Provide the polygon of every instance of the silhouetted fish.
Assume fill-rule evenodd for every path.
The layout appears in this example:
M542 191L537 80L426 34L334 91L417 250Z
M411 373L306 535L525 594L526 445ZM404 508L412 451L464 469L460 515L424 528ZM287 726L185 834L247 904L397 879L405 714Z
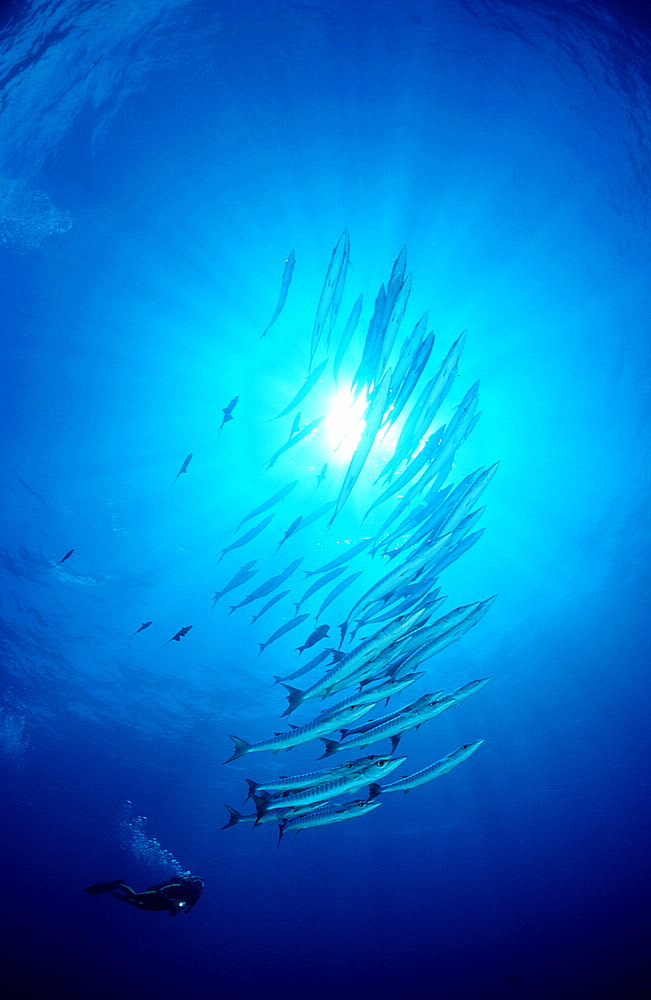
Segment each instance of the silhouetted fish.
M274 419L278 419L286 415L300 403L314 386L321 376L328 362L327 358L319 364L312 374L307 377L302 387L292 400Z
M280 456L291 447L307 437L317 428L324 418L323 416L317 418L296 434L279 449L276 452L267 463L267 469L271 468Z
M175 478L177 479L181 474L186 473L189 464L193 456L193 453L189 453L185 459L180 469Z
M168 642L175 641L179 641L183 637L191 630L193 626L186 626L181 628Z
M329 634L329 625L322 624L315 629L301 646L297 647L299 657L305 649L311 647Z
M266 647L291 630L299 625L308 618L311 616L307 614L300 615L279 627L270 637L266 642L257 644L260 646L259 652L260 656Z
M271 521L275 515L271 514L266 518L228 546L223 548L219 557L220 562L226 553L247 543L257 536Z
M248 513L240 522L236 530L237 530L248 520L262 513L286 497L294 488L298 483L298 479L287 484L274 494L270 498Z
M258 571L252 568L258 560L253 560L242 566L240 569L222 589L214 594L213 603L213 607L225 594L249 581Z
M148 622L143 622L139 628L134 632L132 637L151 626L152 625L152 621L146 621Z
M224 415L222 422L219 429L218 436L220 436L222 430L225 424L230 421L234 419L232 413L238 401L239 397L240 396L236 396L228 403L227 407L223 408L222 411Z
M286 259L279 296L276 308L270 321L260 337L261 340L278 318L284 306L290 285L295 264L295 254L293 248Z

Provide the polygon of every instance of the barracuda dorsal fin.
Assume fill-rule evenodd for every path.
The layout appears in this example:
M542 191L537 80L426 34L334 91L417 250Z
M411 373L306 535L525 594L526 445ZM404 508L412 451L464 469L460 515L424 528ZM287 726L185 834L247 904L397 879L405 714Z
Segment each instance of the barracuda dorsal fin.
M402 734L398 734L390 737L392 748L391 753L393 754L397 748L400 742Z

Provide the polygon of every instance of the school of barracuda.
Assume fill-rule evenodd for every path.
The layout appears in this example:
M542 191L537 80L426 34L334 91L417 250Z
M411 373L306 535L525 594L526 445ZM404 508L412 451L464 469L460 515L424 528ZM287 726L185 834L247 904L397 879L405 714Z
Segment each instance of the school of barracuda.
M350 264L350 239L345 229L332 253L313 324L306 381L277 416L288 417L326 377L333 348L332 377L339 388L343 363L354 373L350 385L351 396L365 401L359 424L363 429L335 497L292 521L277 545L277 552L289 538L330 514L331 526L353 492L376 444L393 428L396 444L373 483L374 499L359 522L359 539L319 568L302 569L309 585L302 595L281 587L292 579L304 560L298 557L231 607L229 613L269 598L253 616L254 622L291 595L295 610L259 647L261 651L313 617L300 609L321 591L313 628L298 649L300 655L328 637L329 625L317 624L325 609L349 595L349 610L339 626L339 648L327 648L274 682L286 689L285 717L306 704L341 697L307 721L254 744L231 734L235 749L226 763L257 752L285 750L320 739L325 766L312 772L262 781L247 780L255 811L245 815L230 806L227 827L244 822L279 824L279 836L363 816L379 806L387 792L408 791L451 771L477 751L482 739L462 746L427 767L390 782L384 780L408 759L394 754L404 736L481 690L492 678L474 679L454 691L436 690L382 716L379 709L426 675L428 662L482 620L494 601L494 596L441 613L440 573L478 542L484 530L474 530L485 508L475 506L497 469L497 463L447 485L457 452L478 422L478 382L469 387L445 424L438 425L439 412L455 385L466 334L461 332L437 366L434 360L435 337L425 312L408 334L401 328L412 288L405 247L398 255L386 285L380 287L365 334L358 333L364 298L359 294L336 342L337 322ZM288 483L242 518L231 544L222 549L220 559L264 532L299 479ZM268 461L269 468L316 433L325 415L316 416L301 427L301 413L296 413L289 434ZM296 261L294 250L287 257L275 312L261 336L265 338L281 314L289 292ZM255 560L242 566L214 596L213 606L228 593L247 584L256 573ZM366 517L386 503L387 516L372 533L363 527ZM321 666L328 669L312 683L300 688L290 683ZM329 757L347 751L367 754L333 765ZM223 424L232 419L237 397L224 408ZM317 476L317 488L327 478L328 462ZM241 536L240 528L266 514ZM385 753L366 753L378 743ZM347 798L364 789L368 797ZM356 723L371 711L373 720Z

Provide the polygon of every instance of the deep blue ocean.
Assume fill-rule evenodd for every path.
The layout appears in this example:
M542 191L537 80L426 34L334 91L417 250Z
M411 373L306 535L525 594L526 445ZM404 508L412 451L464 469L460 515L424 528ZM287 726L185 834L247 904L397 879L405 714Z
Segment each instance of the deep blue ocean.
M489 1000L493 998L638 998L649 986L649 708L651 425L650 269L651 61L648 3L569 0L327 0L13 0L0 13L0 277L2 377L0 600L0 756L3 878L1 995L8 998L310 998ZM380 795L381 808L349 821L279 836L277 824L225 826L231 808L250 813L246 782L314 770L319 740L276 755L262 751L231 762L232 735L259 742L286 728L284 689L273 683L340 638L338 627L358 599L397 563L364 550L299 609L310 616L259 654L259 645L293 617L315 571L379 530L405 490L364 518L402 423L383 428L347 502L279 543L293 522L338 499L361 426L348 394L379 292L404 245L412 286L394 352L425 311L436 340L425 378L432 377L463 330L467 341L439 423L447 424L477 379L481 418L455 454L447 483L500 462L483 497L479 542L440 574L441 612L498 596L477 626L422 665L427 674L389 705L492 676L484 690L403 737L398 752L409 758L389 781L426 767L464 744L484 742L461 767L406 794ZM120 878L139 890L181 871L202 876L206 887L194 911L174 920L83 893L90 883ZM276 419L305 383L317 309L333 248L346 228L351 259L336 324L326 324L315 362L331 358L322 377L294 410ZM281 588L290 591L253 624L267 597L229 614L229 608L299 557L302 565ZM297 658L322 602L336 584L359 573L319 618L331 635ZM363 312L334 386L333 356L359 293ZM300 411L300 428L324 420L267 468ZM281 501L237 530L242 518L294 480L298 485ZM253 559L257 576L214 603L214 596ZM296 261L283 309L262 339L275 309L291 250ZM271 513L273 520L249 543L218 555ZM289 719L302 726L315 716L308 704ZM307 688L326 666L288 683ZM388 740L360 753L389 753Z

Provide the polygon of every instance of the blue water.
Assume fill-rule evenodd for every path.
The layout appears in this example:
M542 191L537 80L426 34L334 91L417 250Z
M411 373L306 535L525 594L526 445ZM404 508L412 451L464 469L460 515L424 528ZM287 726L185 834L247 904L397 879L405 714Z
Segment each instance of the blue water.
M638 997L648 979L650 417L649 279L650 57L646 5L460 0L324 3L151 0L134 3L32 0L3 7L0 58L0 262L3 380L0 719L4 872L3 995L19 998L252 997L367 998ZM448 608L499 595L482 623L432 661L413 695L492 675L484 691L403 739L411 772L467 742L485 741L469 761L436 782L386 800L367 817L278 839L275 825L222 830L228 804L242 809L246 779L313 769L317 744L222 764L232 752L228 733L259 741L277 730L284 700L272 677L295 669L297 647L313 620L258 654L258 647L294 610L282 601L251 627L248 607L228 616L228 606L299 555L314 569L363 536L360 519L374 494L370 467L331 528L326 517L273 552L293 518L337 497L347 463L326 423L265 473L265 463L288 436L293 415L272 421L304 382L316 306L332 249L347 226L352 258L338 328L363 290L363 326L403 244L413 278L406 328L428 308L438 364L461 330L469 330L452 404L479 378L481 420L459 453L452 477L501 461L485 497L482 540L440 577ZM120 877L140 889L177 870L201 874L207 886L194 912L174 921L82 893L88 883ZM242 516L293 478L300 481L260 538L216 561ZM301 404L302 422L337 411L330 376ZM294 247L297 263L285 308L265 339L259 338L275 307L285 260ZM212 608L212 598L243 563L256 557L260 573ZM335 631L352 600L344 597L324 617ZM234 418L217 437L222 408L238 395ZM360 561L370 583L380 569Z

